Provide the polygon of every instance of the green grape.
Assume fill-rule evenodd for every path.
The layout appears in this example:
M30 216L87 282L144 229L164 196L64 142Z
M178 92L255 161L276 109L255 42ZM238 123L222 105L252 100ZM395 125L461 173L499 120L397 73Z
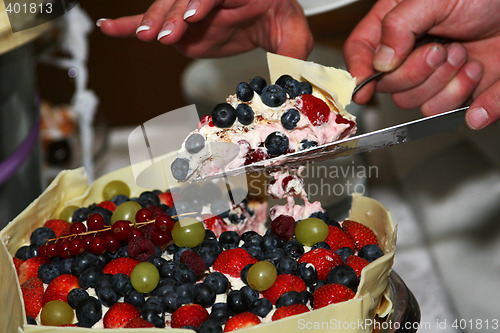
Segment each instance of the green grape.
M131 283L135 290L141 293L148 293L152 291L156 288L158 284L160 279L160 275L158 269L152 264L148 262L141 262L135 266L131 273L130 278Z
M298 222L295 228L295 236L297 241L306 246L311 246L326 239L329 231L328 226L325 222L320 219L316 218L308 218Z
M67 324L72 324L74 319L74 312L70 305L63 301L58 300L54 300L47 303L42 307L40 318L43 325L53 326L57 326Z
M117 195L121 194L125 195L129 197L130 195L130 189L128 185L122 181L118 180L114 180L105 185L103 189L102 194L104 200L110 200Z
M259 261L250 267L248 272L247 279L248 285L259 292L264 291L271 287L274 283L277 277L277 271L275 266L271 262L267 261Z
M112 224L119 220L126 220L135 223L135 218L137 211L141 209L142 207L140 204L134 201L126 201L116 208L116 209L113 213L111 219L111 224Z
M194 218L190 217L186 217L181 219L175 223L172 232L172 238L175 244L180 247L187 247L192 248L198 246L204 240L205 236L205 229L203 223Z
M65 207L61 212L59 218L67 221L71 223L73 214L79 207L74 205L72 205Z

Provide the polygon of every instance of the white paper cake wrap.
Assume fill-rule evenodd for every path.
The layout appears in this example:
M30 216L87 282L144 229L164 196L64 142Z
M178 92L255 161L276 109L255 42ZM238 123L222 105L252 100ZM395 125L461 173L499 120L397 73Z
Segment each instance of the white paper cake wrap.
M105 175L89 186L86 175L82 169L71 170L61 172L40 197L35 200L0 232L1 241L0 248L0 317L0 333L33 332L95 332L96 329L69 327L58 327L27 325L21 291L11 257L20 246L28 244L31 232L49 219L58 217L62 209L68 205L86 206L92 203L102 201L102 189L109 181L118 179L129 183L132 197L145 191L135 185L132 170L128 167ZM279 330L285 332L371 332L372 328L363 324L365 319L374 318L377 311L381 315L388 314L391 310L391 304L385 296L388 289L388 280L392 265L394 255L396 235L395 228L390 214L383 205L372 199L359 195L354 195L350 218L366 225L374 230L384 251L385 255L363 269L358 290L354 299L266 324L262 324L241 330L241 332L275 333ZM158 331L161 329L105 329L107 333L127 331L141 333ZM180 328L173 331L181 332ZM342 329L333 329L337 326Z

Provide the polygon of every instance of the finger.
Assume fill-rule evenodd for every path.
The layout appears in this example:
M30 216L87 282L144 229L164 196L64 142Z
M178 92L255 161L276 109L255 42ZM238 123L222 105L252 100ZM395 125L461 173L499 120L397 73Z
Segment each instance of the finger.
M134 15L136 16L131 16L114 19L102 19L98 20L98 26L104 34L114 37L126 37L135 35L135 32L141 21L143 15Z
M425 82L434 72L438 68L447 60L447 51L445 45L434 43L419 48L412 52L402 65L392 72L387 74L380 79L377 84L377 91L385 93L389 92L391 93L404 91L415 88Z
M478 98L471 104L469 109L466 114L466 122L469 128L478 130L484 128L500 119L500 81L496 81L495 83L478 96Z
M416 39L428 31L435 25L444 19L445 12L442 7L444 2L435 1L406 0L408 1L401 1L382 19L382 32L380 42L375 53L373 61L373 65L376 70L385 72L393 70L398 67L411 52L415 44Z
M140 40L146 41L150 41L156 39L157 35L164 24L166 17L174 3L174 0L156 0L148 9L144 14L142 21L137 28L136 32L137 36Z
M212 12L214 8L220 5L224 0L202 0L204 1L196 0L190 0L187 5L183 14L183 18L186 22L191 23L198 22L204 19L208 14Z
M470 97L472 93L476 88L483 74L483 66L478 61L470 61L462 67L455 77L451 80L447 86L421 106L422 113L426 116L432 115L451 110L462 106Z
M399 106L403 108L411 108L419 106L434 96L440 91L446 87L459 71L466 61L467 55L465 48L460 44L454 43L447 46L447 61L440 66L425 82L416 88L400 92L393 94L393 101Z

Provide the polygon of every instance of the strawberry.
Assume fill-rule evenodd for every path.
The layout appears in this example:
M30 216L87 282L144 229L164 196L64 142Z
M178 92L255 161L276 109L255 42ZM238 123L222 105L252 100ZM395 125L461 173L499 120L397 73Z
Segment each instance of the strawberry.
M347 220L342 223L342 228L346 234L350 236L354 240L355 244L357 250L361 249L364 245L373 244L378 245L377 237L373 231L368 227L358 222L350 220Z
M242 312L228 319L226 323L224 328L224 332L228 332L257 325L261 323L261 321L258 316L250 312Z
M71 290L76 288L80 288L77 277L73 275L69 274L62 274L51 281L47 287L43 295L42 301L42 305L54 300L59 300L67 302L67 296Z
M139 316L129 321L124 327L125 328L152 328L155 326L154 325L146 320Z
M250 255L245 249L241 248L236 248L230 249L224 251L218 256L213 265L214 270L218 271L222 273L228 274L233 277L240 277L241 270L247 265L256 263L258 260Z
M21 289L24 302L25 309L26 315L31 317L36 318L42 307L42 297L44 290L43 283L39 277L33 277L21 285Z
M17 275L19 276L20 267L25 261L16 257L12 257L13 262L16 270Z
M97 206L104 208L113 212L116 210L117 206L115 203L109 200L105 200L107 201L103 201L97 204Z
M133 305L128 303L122 302L117 302L111 306L104 316L103 321L104 328L119 328L123 327L129 323L133 318L139 317L140 313L138 309Z
M46 221L43 226L49 228L54 231L56 237L60 237L62 235L67 234L71 225L72 224L67 221L62 219L53 219Z
M342 258L336 253L331 250L326 249L322 248L317 248L306 253L299 258L298 262L299 264L303 262L311 263L315 267L318 276L318 280L326 280L327 276L329 272L332 268L337 266L343 264Z
M171 328L179 328L185 326L193 326L198 329L203 322L209 318L209 314L207 310L202 306L198 304L187 304L180 307L172 314L171 319Z
M301 303L299 304L295 304L278 308L272 316L272 321L278 320L284 318L295 315L303 313L308 312L310 311L308 307Z
M355 251L355 247L353 239L344 232L341 228L333 226L328 226L329 230L328 236L325 241L330 246L332 251L335 251L343 247L348 247Z
M206 229L208 229L212 231L217 235L219 235L223 232L227 230L227 225L221 217L217 215L211 216L213 215L204 215L203 217L203 221Z
M370 263L366 260L358 256L354 255L350 255L347 259L346 264L352 268L353 268L358 278L360 277L362 269L367 265Z
M105 266L103 269L103 273L106 274L111 274L115 275L116 274L121 273L125 274L130 277L131 272L140 261L127 257L121 257L111 261L107 264Z
M21 285L25 282L29 280L30 278L38 276L38 269L42 264L47 262L47 260L41 257L34 257L28 259L22 263L19 267L19 272L18 276L19 282Z
M277 277L274 283L271 287L266 290L262 292L263 296L272 302L273 306L279 297L286 292L291 291L295 291L300 292L306 290L306 286L304 281L299 277L295 275L291 274L281 274L277 276Z
M355 294L351 289L345 286L338 284L326 284L316 289L313 294L313 308L318 309L326 306L332 304L341 302L346 301L353 298Z
M167 192L160 193L158 196L160 200L161 203L166 205L170 207L173 207L174 202L173 201L172 195L170 191L165 191Z
M306 115L313 126L318 126L322 124L327 122L330 114L331 113L330 109L326 103L322 100L312 95L306 94L300 96L303 104L299 111Z

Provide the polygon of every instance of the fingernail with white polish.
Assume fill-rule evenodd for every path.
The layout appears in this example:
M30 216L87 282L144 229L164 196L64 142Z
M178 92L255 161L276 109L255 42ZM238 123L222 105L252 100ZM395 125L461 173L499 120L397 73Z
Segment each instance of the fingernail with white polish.
M471 129L481 129L487 125L489 121L489 116L487 112L484 108L480 107L479 107L471 109L467 112L466 119L467 123Z
M162 29L158 35L157 39L159 40L164 37L169 35L173 32L174 28L174 24L171 22L167 22L162 28Z
M373 62L376 69L380 71L387 71L392 69L392 63L395 53L394 49L388 46L382 45L380 45L375 53Z
M185 13L184 14L183 19L185 20L190 17L194 15L195 15L196 12L200 5L199 1L195 0L191 1L190 1L187 7L187 9Z
M195 9L189 9L191 10L187 10L184 15L183 18L184 20L192 16L196 13L197 10Z
M150 20L144 20L138 28L137 27L136 34L138 34L139 32L146 31L147 31L151 29L151 24Z
M96 21L96 26L99 27L101 26L101 23L109 19L106 18L101 18Z

